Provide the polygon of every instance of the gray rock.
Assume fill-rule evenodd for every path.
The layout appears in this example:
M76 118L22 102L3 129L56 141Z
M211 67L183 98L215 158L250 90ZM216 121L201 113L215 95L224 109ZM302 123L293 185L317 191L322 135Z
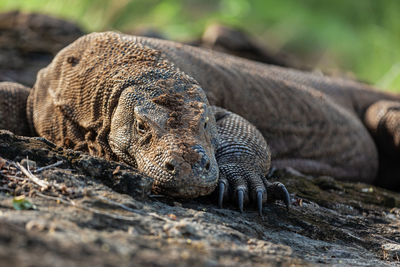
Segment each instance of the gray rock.
M258 217L256 209L248 208L242 215L233 205L224 209L217 209L214 198L208 197L187 201L150 195L151 180L128 166L57 147L41 139L16 136L6 131L0 131L0 266L55 266L80 266L84 265L115 266L145 265L154 266L238 266L316 266L328 264L335 266L395 266L399 264L400 229L400 196L396 193L364 184L339 182L329 177L308 177L292 171L278 170L275 174L288 188L292 195L293 204L288 213L282 203L272 203L264 208L264 218ZM18 162L28 156L40 168L62 160L61 165L32 174L49 184L48 188L40 189L16 169L12 162ZM18 193L36 206L36 210L13 210L13 196L19 187Z

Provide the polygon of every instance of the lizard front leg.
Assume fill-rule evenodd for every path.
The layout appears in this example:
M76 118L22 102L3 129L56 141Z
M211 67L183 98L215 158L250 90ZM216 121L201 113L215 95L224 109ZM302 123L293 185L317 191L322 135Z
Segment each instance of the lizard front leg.
M13 132L18 135L25 135L29 136L32 135L28 122L26 112L27 99L30 92L30 89L20 84L12 82L0 82L0 129L5 129Z
M243 205L251 201L257 203L258 211L262 216L262 206L268 200L281 200L289 207L290 197L288 192L284 185L278 182L272 183L266 180L266 176L270 168L271 156L269 148L261 133L249 122L238 115L221 108L213 106L212 110L215 116L217 124L219 139L216 151L216 159L220 170L219 187L219 206L221 207L224 199L229 198L237 201L240 211L243 211Z

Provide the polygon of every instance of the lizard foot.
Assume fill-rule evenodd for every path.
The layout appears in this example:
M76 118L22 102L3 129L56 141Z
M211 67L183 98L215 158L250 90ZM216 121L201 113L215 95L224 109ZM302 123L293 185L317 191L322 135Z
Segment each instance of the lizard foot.
M248 121L238 115L221 108L216 107L212 107L217 124L219 136L216 153L216 157L220 172L219 180L218 201L219 207L222 207L223 201L227 199L237 203L240 211L243 212L243 206L250 202L256 203L260 216L262 216L262 208L264 203L271 200L281 200L285 202L287 207L289 207L289 195L284 185L280 183L271 183L266 180L266 176L270 168L271 154L268 146L262 134Z
M223 201L227 199L236 202L240 211L243 212L244 205L250 203L248 202L256 203L259 215L262 216L262 208L264 203L279 200L283 201L288 209L290 204L290 196L285 186L279 182L268 182L264 176L256 174L259 172L254 171L244 170L241 166L229 164L227 165L220 166L220 177L218 191L218 204L221 209L222 207Z

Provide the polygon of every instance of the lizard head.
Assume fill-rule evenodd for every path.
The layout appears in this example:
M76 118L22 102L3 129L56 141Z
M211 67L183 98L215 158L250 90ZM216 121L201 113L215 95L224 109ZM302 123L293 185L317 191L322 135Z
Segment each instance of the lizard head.
M112 116L108 141L113 152L122 160L131 165L135 165L141 171L154 178L153 191L157 193L187 198L195 197L211 193L215 188L219 174L214 152L217 137L216 122L203 91L194 80L182 73L153 69L146 72L135 84L123 90Z
M162 55L161 51L149 47L141 43L136 37L109 32L104 33L93 33L82 37L59 52L51 64L40 72L32 95L28 101L36 113L32 118L37 133L60 145L110 159L123 161L135 167L155 180L153 188L155 192L173 196L190 198L210 193L216 186L219 173L214 153L217 135L215 119L209 108L209 104L204 92L195 80L178 69Z

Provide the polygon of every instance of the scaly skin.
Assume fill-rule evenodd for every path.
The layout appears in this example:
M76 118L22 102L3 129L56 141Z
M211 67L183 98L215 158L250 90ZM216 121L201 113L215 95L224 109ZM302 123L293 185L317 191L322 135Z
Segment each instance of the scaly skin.
M91 34L73 43L58 54L50 65L39 72L37 81L28 100L28 117L39 135L65 147L86 151L93 155L126 162L155 179L153 189L157 193L188 198L208 194L214 190L218 179L218 168L214 155L214 148L217 141L217 128L206 97L196 81L177 69L162 57L160 52L147 48L140 44L121 39L119 35L106 35Z
M177 68L158 51L131 41L131 37L110 33L88 35L78 40L60 52L49 66L39 72L37 81L27 102L28 118L36 133L62 146L85 151L91 154L111 159L124 161L146 174L154 178L153 192L183 198L191 198L209 194L216 188L219 174L215 148L221 141L221 127L217 126L214 114L205 94L198 82ZM241 209L248 199L247 194L255 194L252 190L262 190L263 194L256 199L260 210L267 199L267 189L263 183L255 187L268 170L269 166L255 175L258 179L238 177L242 190L233 190L234 194L245 195L237 201ZM277 188L284 193L280 198L288 204L288 195L284 188ZM265 154L264 158L258 157L260 164L270 161L270 154ZM242 119L236 124L249 124L246 120ZM222 173L236 172L240 175L242 171L233 170ZM231 185L234 179L226 179ZM227 130L225 134L224 138L230 136ZM260 133L256 137L263 139ZM244 159L249 155L243 154Z
M30 91L30 89L22 85L16 83L10 82L0 82L0 129L6 129L11 131L18 135L25 135L30 136L31 134L26 116L26 104Z
M217 160L221 174L220 199L227 194L238 201L240 208L248 198L262 204L267 199L266 194L288 202L287 190L281 185L270 186L263 178L268 170L271 154L274 155L272 164L276 166L289 166L313 175L329 175L342 179L370 182L375 178L378 164L376 147L361 118L369 107L379 100L399 100L397 96L379 92L358 83L323 77L308 73L261 64L214 52L191 47L167 41L123 35L109 32L91 34L81 38L60 52L48 67L40 71L37 81L29 97L27 108L28 118L37 133L60 145L89 152L94 155L124 161L155 178L154 192L182 197L194 197L210 193L216 187L218 172ZM228 112L227 116L220 116L224 111L213 110L208 101L226 108L248 119L262 132L260 133L246 120ZM264 144L267 138L271 153ZM229 143L226 151L220 148ZM236 164L236 158L242 160Z
M183 45L169 41L137 37L133 41L163 52L164 57L200 83L211 104L225 108L245 118L257 127L267 141L271 150L273 167L292 167L302 172L316 176L327 175L338 179L371 183L378 183L378 156L377 145L371 136L370 129L365 126L365 115L368 108L378 101L389 101L400 102L400 96L376 90L367 85L345 79L326 77L318 74L263 64L208 50Z
M233 113L219 107L211 106L217 123L219 142L217 143L216 156L220 172L219 183L219 206L222 206L223 199L229 198L237 201L240 210L243 211L243 205L251 201L257 203L259 214L262 215L262 206L269 198L274 200L279 199L285 202L288 208L290 203L289 194L283 184L278 182L270 183L265 179L270 169L271 157L270 149L262 135L255 127L243 118Z

